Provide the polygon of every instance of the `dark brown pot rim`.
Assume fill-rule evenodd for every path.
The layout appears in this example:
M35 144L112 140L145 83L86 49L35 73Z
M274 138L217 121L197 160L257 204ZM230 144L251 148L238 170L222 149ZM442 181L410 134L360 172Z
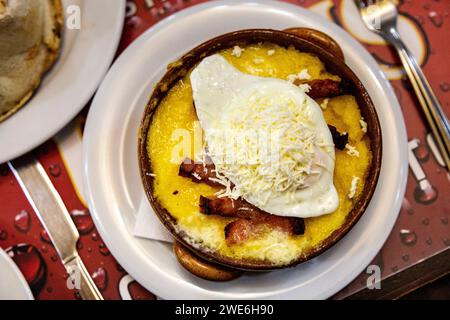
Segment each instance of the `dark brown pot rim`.
M381 167L382 148L381 131L380 123L373 104L364 86L344 61L323 47L301 37L282 31L266 29L249 29L228 33L209 40L196 47L168 66L167 72L155 87L144 112L139 134L138 153L141 177L146 195L160 220L175 238L196 254L207 260L230 267L252 271L271 270L293 266L311 259L327 250L343 238L362 216L370 202L376 187ZM318 246L306 252L288 265L282 266L275 266L269 262L246 259L238 260L224 256L201 247L195 248L186 240L187 235L175 228L176 221L165 208L164 209L153 195L153 180L151 162L148 156L147 147L147 136L154 112L171 87L199 62L205 57L235 45L243 45L261 42L270 42L286 47L291 45L300 51L314 54L325 64L326 70L339 76L351 84L352 92L358 103L361 113L368 125L368 132L372 154L372 161L366 177L366 184L362 194L340 228L336 230Z

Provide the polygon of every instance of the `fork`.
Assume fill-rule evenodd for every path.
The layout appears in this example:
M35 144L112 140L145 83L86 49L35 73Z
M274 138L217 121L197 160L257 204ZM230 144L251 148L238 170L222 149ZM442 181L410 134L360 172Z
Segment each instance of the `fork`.
M441 107L439 102L421 69L417 61L411 52L403 42L397 29L397 22L398 12L394 3L389 0L354 0L355 4L359 8L360 14L364 23L368 29L382 37L396 49L420 103L423 111L448 170L450 170L450 125L446 116Z

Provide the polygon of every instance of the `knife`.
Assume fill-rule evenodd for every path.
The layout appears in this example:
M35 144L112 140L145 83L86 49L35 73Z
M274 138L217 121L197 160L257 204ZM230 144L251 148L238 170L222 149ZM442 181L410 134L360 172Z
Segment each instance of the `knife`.
M60 196L39 161L30 153L8 163L9 166L19 183L27 198L48 234L72 281L81 298L85 300L103 300L103 298L84 265L77 251L76 246L79 236L78 231L71 217Z

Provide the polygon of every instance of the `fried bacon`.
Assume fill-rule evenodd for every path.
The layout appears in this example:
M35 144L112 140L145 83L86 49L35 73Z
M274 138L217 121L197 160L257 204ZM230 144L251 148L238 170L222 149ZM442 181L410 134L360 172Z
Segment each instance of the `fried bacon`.
M304 220L300 218L276 216L263 211L242 199L235 200L230 198L224 198L210 199L200 196L200 209L202 213L210 215L218 215L226 217L234 217L238 218L227 225L225 229L225 237L228 244L237 244L242 242L257 234L263 226L272 229L277 229L290 235L299 235L303 234L305 229Z
M210 215L216 215L233 218L238 218L228 224L225 230L225 234L228 244L234 244L239 243L259 232L264 226L279 230L291 235L299 235L303 234L305 229L304 220L300 218L284 217L273 215L263 211L241 198L236 200L229 198L225 198L209 199L200 195L200 211L205 214ZM215 167L211 160L204 163L195 163L190 159L186 158L180 166L179 173L180 176L191 178L195 182L203 182L215 186L221 185L213 179L216 178Z
M226 217L252 218L257 215L262 211L241 198L235 200L231 198L223 198L211 199L201 196L200 197L200 212L201 212L207 215L218 215Z
M299 235L304 234L305 227L304 224L304 220L299 218L281 217L273 215L269 216L260 218L248 219L240 218L229 223L225 228L225 237L227 244L232 245L241 243L255 236L257 236L262 228L267 227L274 231L276 229L290 235Z
M203 182L209 185L214 186L222 186L214 179L217 179L215 168L215 166L211 159L208 157L204 163L196 163L192 160L188 158L185 159L180 166L179 171L179 176L190 178L194 182Z
M294 82L295 85L308 84L311 88L307 95L314 99L325 98L329 98L344 94L348 89L346 83L342 81L340 82L329 79L319 79L307 81L297 79Z
M254 231L254 226L250 220L243 219L239 219L229 223L224 229L226 242L230 245L242 243L251 238Z
M343 133L343 134L338 131L337 128L331 125L328 125L329 128L332 135L333 141L336 148L340 150L344 150L346 145L347 145L349 137L348 133Z

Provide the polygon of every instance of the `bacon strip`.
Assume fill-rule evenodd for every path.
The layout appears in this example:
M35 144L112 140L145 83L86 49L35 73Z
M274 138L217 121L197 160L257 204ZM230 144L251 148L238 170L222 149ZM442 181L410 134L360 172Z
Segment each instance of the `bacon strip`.
M314 99L325 98L329 98L344 94L347 90L345 82L339 82L329 79L318 79L309 81L299 80L298 79L294 81L294 85L306 84L310 86L311 90L306 94Z
M231 245L241 243L255 235L265 226L271 229L277 229L290 235L299 235L304 234L305 228L304 220L300 218L276 216L263 211L249 203L243 199L220 198L212 199L200 196L200 212L209 215L219 215L225 217L239 218L227 224L225 231L225 236L227 243ZM179 171L180 176L191 178L195 182L203 182L215 186L221 185L210 178L216 178L214 163L206 160L206 164L201 164L195 163L187 157L180 166Z
M253 237L258 235L262 227L266 226L273 230L273 229L277 229L290 235L299 235L304 234L304 220L299 218L285 218L277 216L272 216L265 219L246 219L240 218L229 223L224 229L226 242L230 245L239 244Z
M333 141L336 148L340 150L344 150L346 145L347 145L349 137L349 135L350 134L346 133L343 134L338 131L337 128L331 125L328 125L329 128L332 135Z
M225 227L225 237L228 244L235 244L243 242L259 232L262 227L266 226L272 229L277 229L290 235L299 235L304 234L305 229L304 220L300 218L288 217L282 217L270 214L261 210L242 199L236 200L229 198L210 199L200 196L200 209L202 213L210 215L212 214L227 217L237 217L238 219L231 222Z
M262 211L241 198L237 200L230 198L223 198L211 199L201 196L200 197L200 212L201 212L207 215L218 215L228 217L253 218L261 213L268 214Z
M192 159L186 158L180 166L179 171L179 176L190 178L194 182L203 182L209 185L214 186L220 186L222 185L212 179L217 179L215 171L215 166L209 157L206 159L206 163L195 163Z
M254 226L250 220L243 219L239 219L229 223L224 230L225 234L225 238L228 245L238 244L246 241L251 238L251 237L254 232Z

